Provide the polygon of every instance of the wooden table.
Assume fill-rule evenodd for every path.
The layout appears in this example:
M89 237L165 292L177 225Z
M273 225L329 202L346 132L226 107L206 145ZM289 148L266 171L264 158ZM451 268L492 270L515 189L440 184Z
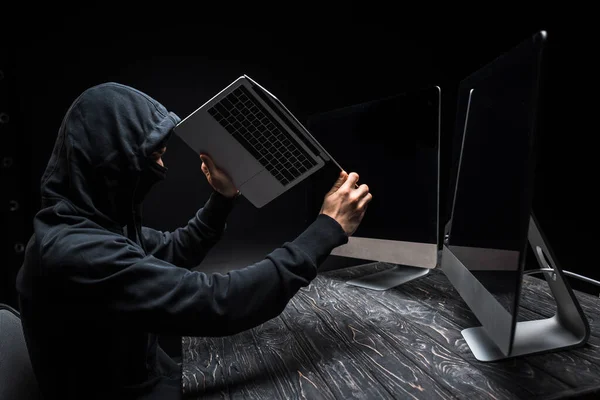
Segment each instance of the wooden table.
M392 267L384 263L321 273L309 286L299 291L280 316L254 329L232 336L220 338L204 338L184 337L183 342L183 389L185 398L314 399L387 399L396 398L435 399L439 398L484 399L532 398L549 399L586 395L586 398L600 398L600 299L580 292L576 294L591 325L592 335L587 345L578 349L538 355L492 363L482 363L475 359L460 333L462 329L479 325L475 317L443 274L438 271L389 291L379 292L346 285L346 280ZM538 278L525 277L519 320L535 319L553 315L553 301L546 283Z

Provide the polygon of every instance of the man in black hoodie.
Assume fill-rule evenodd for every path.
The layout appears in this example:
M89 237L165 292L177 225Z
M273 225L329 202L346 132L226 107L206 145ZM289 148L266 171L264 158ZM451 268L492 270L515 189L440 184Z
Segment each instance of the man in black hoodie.
M275 250L258 263L230 273L208 275L189 269L197 266L222 234L237 193L230 179L204 155L202 168L214 190L207 202L187 225L172 232L161 232L141 226L141 202L155 182L164 178L166 171L161 156L174 127L181 119L146 94L121 84L109 83L89 88L75 100L63 119L52 155L41 181L42 208L34 218L34 233L27 246L24 263L17 278L22 322L32 364L42 392L48 399L179 398L181 394L181 369L157 344L157 334L196 336L225 336L252 328L280 314L295 293L315 278L318 266L335 247L345 243L361 221L371 196L365 184L355 189L358 175L343 173L325 198L322 211L311 226L292 241Z

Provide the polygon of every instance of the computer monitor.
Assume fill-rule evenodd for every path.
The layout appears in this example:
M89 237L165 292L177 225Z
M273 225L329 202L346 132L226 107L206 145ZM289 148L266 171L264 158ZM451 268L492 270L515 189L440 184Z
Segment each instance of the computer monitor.
M454 179L452 210L450 219L445 228L441 268L481 323L481 327L465 329L462 333L476 358L482 361L489 361L569 347L584 343L589 333L589 328L579 305L543 237L531 209L535 161L535 151L538 129L541 80L546 33L541 31L462 81L459 87L455 134L459 142L457 170ZM557 316L545 320L517 322L520 291L528 242L531 246L543 267L558 304Z
M438 253L441 249L439 237L439 180L440 104L441 92L439 87L427 87L310 116L307 125L308 129L325 148L331 149L331 154L347 172L358 172L359 184L364 183L368 185L373 198L357 231L349 238L349 242L333 251L331 255L396 264L396 268L347 282L351 284L378 290L385 290L426 274L438 264ZM313 175L308 186L308 209L311 215L318 213L325 195L339 174L339 168L331 165Z

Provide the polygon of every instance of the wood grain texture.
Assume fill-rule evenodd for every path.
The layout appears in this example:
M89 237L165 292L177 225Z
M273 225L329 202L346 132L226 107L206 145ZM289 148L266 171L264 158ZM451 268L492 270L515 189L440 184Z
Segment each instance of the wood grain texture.
M183 389L185 398L234 399L448 399L452 398L467 399L559 398L576 394L600 391L600 347L597 322L600 318L600 300L592 296L576 292L591 323L593 335L586 347L490 363L481 363L474 358L461 334L462 329L480 324L442 272L435 270L424 277L384 292L370 290L345 284L346 280L394 267L388 264L382 263L321 273L308 287L299 291L279 317L249 331L223 338L183 338ZM553 300L544 281L531 277L525 277L519 320L537 319L550 316L553 312Z
M585 312L589 312L596 315L600 314L600 310L599 297L586 293L578 291L574 291L575 294ZM528 287L533 288L541 293L544 293L551 296L551 292L549 287L545 279L540 279L541 275L537 276L528 277L523 281ZM573 278L565 277L568 281Z
M295 302L296 307L286 310L285 318L291 329L304 332L306 339L313 342L318 341L317 348L328 348L332 346L343 349L343 353L350 356L351 361L342 363L345 368L349 365L356 365L365 373L361 374L351 373L347 376L351 381L327 372L328 378L335 383L339 390L336 394L341 398L389 398L428 399L433 398L448 399L453 397L427 373L427 368L421 369L412 359L399 352L388 340L372 330L344 304L330 297L321 293L322 287L318 279L316 284L311 284L308 289L300 291L296 297L304 303ZM385 393L372 393L370 386L372 381L379 383L376 387ZM311 326L315 313L318 318L317 326ZM318 336L311 332L314 327L322 331ZM332 343L323 343L321 337L329 337ZM356 388L349 393L344 387Z
M479 376L477 387L508 388L510 395L499 390L493 397L506 398L511 396L526 397L533 395L541 395L569 387L541 370L522 360L503 361L501 366L497 363L482 363L475 359L461 334L462 327L459 323L467 321L474 325L479 325L471 312L462 307L452 307L460 304L456 301L448 301L446 294L424 284L428 277L424 277L388 291L384 292L376 292L358 288L365 302L377 304L406 319L408 326L416 326L413 336L421 339L430 338L452 353L457 367L464 366L464 370L472 368L478 371ZM363 272L358 268L353 271L337 272L337 278L332 277L334 283L338 278L341 286L348 275L353 278ZM541 380L545 385L537 385Z
M569 385L576 387L592 387L600 384L600 364L594 361L600 357L598 345L589 344L584 347L524 357L518 360L524 360ZM529 297L534 295L525 289L520 301L522 308L518 311L523 320L538 319L551 316L548 312L553 308L548 304L551 297L534 300ZM457 292L452 288L444 274L437 273L428 275L422 284L444 291L449 299L454 299L456 303L461 304L461 308L466 309L466 305ZM466 317L464 327L476 326L480 325L470 311L471 317ZM463 314L455 312L452 317L456 319L460 318ZM536 278L525 277L525 282ZM546 310L546 315L542 314L542 310Z
M412 317L382 303L373 301L366 289L344 286L343 282L335 280L329 280L325 285L319 285L324 299L344 313L352 313L356 319L361 321L362 330L376 333L392 346L393 350L404 355L433 377L442 386L459 398L494 398L498 399L517 398L516 394L524 395L529 393L524 391L509 389L489 383L489 378L481 371L444 345L437 342L427 335L418 327L410 322ZM406 307L411 308L413 304L408 300Z
M315 367L303 348L294 335L288 328L282 318L278 317L261 325L252 331L256 347L263 363L276 385L281 398L318 399L335 399L327 384L321 377L321 371Z
M222 398L242 398L251 399L274 398L325 399L335 398L294 337L280 318L275 318L252 330L228 337L220 338L185 338L197 341L184 344L184 353L190 361L184 369L184 386L186 395L203 397L218 394ZM202 383L198 380L197 376L202 376Z
M183 339L183 374L182 378L184 398L189 399L231 399L244 398L248 399L267 398L277 398L279 394L256 350L252 333L248 331L237 335L221 338L199 338L187 337Z

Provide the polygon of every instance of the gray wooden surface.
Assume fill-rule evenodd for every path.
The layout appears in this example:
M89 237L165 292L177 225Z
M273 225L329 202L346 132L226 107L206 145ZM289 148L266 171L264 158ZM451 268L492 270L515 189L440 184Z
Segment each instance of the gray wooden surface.
M592 334L587 345L577 349L531 356L494 363L481 363L474 358L461 335L462 329L480 324L442 273L434 271L427 276L385 292L374 291L346 285L348 279L390 268L386 263L364 267L356 267L321 274L307 287L298 292L280 316L254 329L233 336L218 338L183 337L183 389L185 398L242 399L472 399L557 398L580 395L597 390L600 399L600 298L576 292L590 323ZM528 320L551 316L553 312L553 301L545 281L527 276L524 281L519 320Z

